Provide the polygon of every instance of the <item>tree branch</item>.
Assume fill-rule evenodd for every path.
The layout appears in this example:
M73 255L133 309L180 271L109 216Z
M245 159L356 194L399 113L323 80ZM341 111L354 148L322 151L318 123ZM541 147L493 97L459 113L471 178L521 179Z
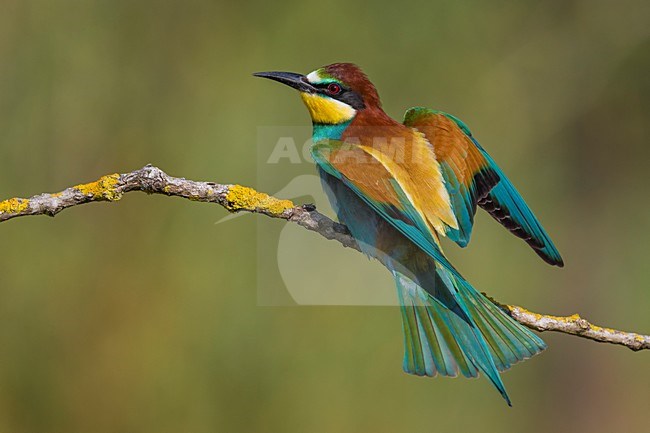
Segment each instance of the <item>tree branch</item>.
M118 201L126 193L133 191L142 191L149 194L161 194L180 197L195 201L217 203L232 212L240 211L263 214L273 218L283 219L295 223L328 239L337 241L344 246L359 250L358 245L345 226L335 222L316 211L313 205L296 206L292 201L279 199L243 186L194 181L170 176L155 166L148 165L143 168L129 173L107 175L94 182L74 186L58 193L36 195L28 199L14 198L0 202L0 222L18 217L32 215L45 215L54 216L65 209L87 203L101 201ZM522 307L503 304L491 299L496 304L515 320L532 329L539 331L554 331L578 336L599 342L623 345L635 351L650 349L650 336L595 326L576 314L565 317L539 314L531 312Z

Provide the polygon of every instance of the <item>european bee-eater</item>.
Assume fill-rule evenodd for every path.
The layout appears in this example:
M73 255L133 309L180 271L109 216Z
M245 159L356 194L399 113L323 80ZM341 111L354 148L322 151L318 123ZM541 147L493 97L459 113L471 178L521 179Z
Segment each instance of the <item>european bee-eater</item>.
M403 322L405 352L403 366L405 372L421 376L454 376L477 377L482 371L511 405L499 372L546 349L545 343L528 329L512 319L469 284L449 262L442 251L439 238L445 235L463 248L469 242L477 205L485 210L510 231L527 242L541 258L552 265L563 266L560 254L519 193L461 120L441 111L418 107L406 111L403 123L394 120L383 112L377 90L358 66L348 63L337 63L316 70L306 75L284 72L261 72L254 75L275 80L298 90L311 116L313 125L313 144L311 151L330 201L340 221L346 225L365 253L385 264L395 277Z

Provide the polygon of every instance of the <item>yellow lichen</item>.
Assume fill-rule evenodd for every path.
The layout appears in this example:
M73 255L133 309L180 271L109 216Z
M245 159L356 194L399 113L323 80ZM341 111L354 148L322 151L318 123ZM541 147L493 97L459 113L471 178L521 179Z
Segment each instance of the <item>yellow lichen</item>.
M119 182L119 174L112 174L101 177L98 181L85 184L76 185L74 188L86 196L90 196L94 199L101 200L116 201L120 199L122 195L122 193L116 190L116 186Z
M29 200L20 198L12 198L7 200L0 202L0 214L5 213L19 213L25 210L29 207Z
M617 334L621 332L622 331L615 330L611 328L596 326L598 325L591 325L591 329L596 332L602 333L613 334Z
M533 317L535 321L539 321L543 319L545 316L541 314L532 312L528 310L525 310L527 313Z
M250 188L238 185L234 185L229 188L226 198L228 209L233 211L243 209L253 211L260 211L274 215L280 215L285 211L294 207L294 203L289 200L284 200L275 198L263 193L258 192Z
M507 305L503 305L508 311L511 314L517 314L521 316L531 316L535 321L539 321L545 317L545 316L531 311L519 306ZM494 303L496 302L493 298L488 298ZM497 305L501 305L503 304L499 304Z

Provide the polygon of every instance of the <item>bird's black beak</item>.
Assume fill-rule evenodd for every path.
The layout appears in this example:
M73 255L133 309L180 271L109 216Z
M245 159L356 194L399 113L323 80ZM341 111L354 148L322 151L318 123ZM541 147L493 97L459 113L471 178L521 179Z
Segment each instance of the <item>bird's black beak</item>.
M260 72L252 74L257 77L267 78L282 83L298 90L299 91L309 93L314 93L316 90L308 81L305 76L300 74L287 72Z

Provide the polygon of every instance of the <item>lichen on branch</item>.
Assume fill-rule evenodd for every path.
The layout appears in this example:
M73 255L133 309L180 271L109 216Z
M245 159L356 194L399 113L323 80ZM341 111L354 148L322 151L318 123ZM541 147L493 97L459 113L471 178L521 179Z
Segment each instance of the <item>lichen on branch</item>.
M227 209L231 211L237 211L241 210L250 211L255 211L267 214L271 216L281 215L285 212L289 211L295 207L292 201L283 199L279 199L257 191L248 187L237 185L231 185L226 195Z
M122 193L116 189L120 180L120 175L118 174L103 175L99 180L92 182L75 186L72 188L77 190L84 195L90 196L95 200L117 201L122 197Z

